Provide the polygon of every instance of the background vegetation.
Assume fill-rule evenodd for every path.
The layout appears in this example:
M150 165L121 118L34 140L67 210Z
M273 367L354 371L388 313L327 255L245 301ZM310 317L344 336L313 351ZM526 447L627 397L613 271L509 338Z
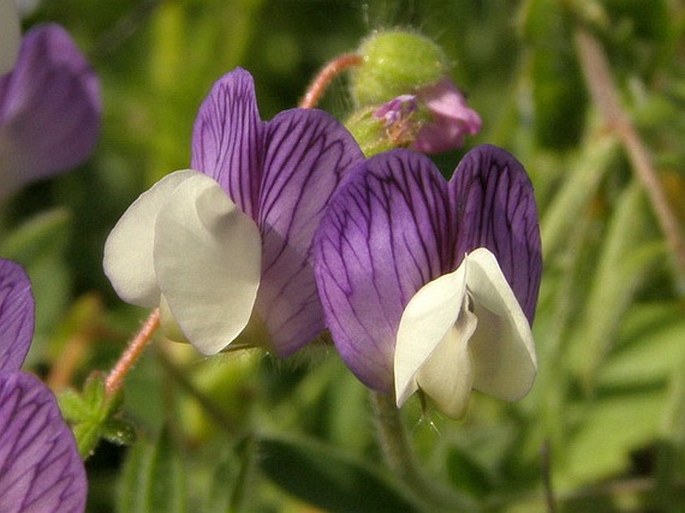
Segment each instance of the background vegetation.
M108 232L132 200L164 174L189 166L191 127L198 107L217 77L239 65L254 74L263 118L295 105L319 67L336 55L352 50L373 30L400 26L437 39L454 61L453 77L482 116L485 129L462 150L435 159L448 176L469 147L488 142L507 148L525 165L535 185L541 218L545 271L534 332L539 353L539 375L532 393L518 404L505 404L475 393L466 419L455 423L412 402L402 411L423 472L431 479L475 499L492 512L672 512L685 510L685 259L682 228L685 211L685 7L680 0L431 0L421 1L233 0L46 0L24 21L24 28L47 19L64 24L90 58L102 81L105 106L102 139L90 162L70 174L30 186L2 206L0 255L24 263L32 278L39 319L29 365L57 389L81 386L92 369L109 370L147 313L118 301L101 270L102 248ZM258 351L203 359L189 348L157 340L127 380L122 418L136 433L132 446L101 443L87 463L90 483L89 512L213 512L412 511L399 477L382 464L368 394L329 348L315 348L284 362ZM340 79L325 98L323 107L343 116L352 106Z

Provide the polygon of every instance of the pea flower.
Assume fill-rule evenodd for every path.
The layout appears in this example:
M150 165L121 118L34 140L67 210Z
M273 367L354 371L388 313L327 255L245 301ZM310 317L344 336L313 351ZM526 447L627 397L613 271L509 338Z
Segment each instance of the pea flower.
M403 148L375 156L356 166L331 200L314 239L316 279L328 327L343 361L366 386L383 393L395 393L398 408L417 390L428 396L442 412L457 419L464 414L472 388L506 400L523 398L532 385L538 366L530 327L534 317L541 272L540 236L532 186L522 166L506 151L490 146L481 146L468 153L447 182L427 157Z
M420 102L428 112L428 120L422 124L411 149L431 154L459 148L463 146L466 135L475 135L480 131L482 122L479 114L468 106L465 96L453 83L450 79L445 77L435 84L421 88L417 94Z
M212 354L225 348L242 332L255 310L270 335L271 349L285 357L313 339L324 327L311 261L311 240L327 202L346 170L363 157L359 148L345 128L323 111L299 109L286 110L265 123L259 116L252 77L239 68L218 81L202 105L194 127L192 169L169 174L137 199L120 219L105 244L104 270L121 298L131 303L148 307L160 305L162 314L174 319L185 338L204 354Z
M98 138L101 112L100 86L97 77L66 31L58 25L46 24L33 27L23 38L13 70L0 77L0 200L28 182L51 176L58 172L67 170L81 163L90 155ZM7 44L4 24L9 22L3 15L0 24L0 50L3 61L7 63Z
M0 510L5 513L45 512L76 513L85 511L87 485L84 467L71 432L62 418L54 396L44 384L33 376L19 370L28 351L33 333L34 305L28 278L20 266L10 261L0 259Z

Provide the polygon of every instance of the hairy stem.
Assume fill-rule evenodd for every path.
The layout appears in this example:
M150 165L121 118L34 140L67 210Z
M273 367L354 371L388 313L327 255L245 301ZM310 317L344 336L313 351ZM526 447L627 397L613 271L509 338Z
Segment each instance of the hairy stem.
M442 487L430 480L420 471L413 453L410 444L399 410L395 405L392 396L387 394L373 393L372 397L379 441L387 464L413 493L424 502L442 510L453 512L469 512L478 511L475 503L449 489Z
M149 343L160 324L160 316L159 309L154 309L143 325L141 329L131 341L119 360L106 379L105 387L107 395L111 397L119 391L123 385L125 377L138 360Z
M362 64L362 56L355 54L344 54L327 63L311 83L299 105L300 108L314 108L316 106L333 79L349 68Z

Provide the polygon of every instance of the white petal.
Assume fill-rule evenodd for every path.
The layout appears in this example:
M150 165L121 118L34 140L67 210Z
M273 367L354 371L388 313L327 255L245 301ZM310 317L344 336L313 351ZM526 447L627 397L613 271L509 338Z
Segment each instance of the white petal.
M7 73L13 68L16 60L20 45L21 36L20 29L20 22L18 12L14 0L0 0L0 75Z
M420 389L429 396L438 409L448 416L457 419L464 415L473 386L475 370L473 366L469 347L470 339L476 329L477 321L476 316L468 310L465 301L461 312L453 328L449 330L417 374L417 382Z
M155 230L154 265L160 289L173 315L187 339L203 354L213 354L226 347L247 325L254 305L261 273L261 239L257 225L234 204L214 180L203 174L194 174L177 187L158 215Z
M397 406L401 406L418 387L416 376L418 372L444 338L455 326L465 300L465 266L461 265L457 270L434 280L425 285L414 295L405 308L398 329L394 358L395 391Z
M103 265L105 272L117 293L124 301L141 306L148 307L159 306L160 294L153 264L153 249L156 218L162 207L179 184L198 172L190 170L184 170L169 174L144 193L127 209L110 234L105 244Z
M467 290L473 301L473 311L478 319L478 326L469 343L475 373L474 388L499 398L511 401L520 399L527 394L533 383L537 370L537 362L531 328L511 288L505 278L493 254L485 248L479 248L468 255L465 260L467 264L466 281Z

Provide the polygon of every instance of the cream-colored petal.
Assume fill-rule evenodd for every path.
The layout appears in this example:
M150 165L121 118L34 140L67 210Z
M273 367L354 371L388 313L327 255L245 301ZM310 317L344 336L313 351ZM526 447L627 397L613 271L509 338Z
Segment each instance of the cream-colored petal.
M214 180L203 174L194 174L178 186L158 214L155 228L154 265L159 286L171 312L187 339L203 354L213 354L223 349L238 336L248 323L255 301L261 274L261 237L256 223L238 208Z
M464 415L473 386L475 370L472 364L472 359L469 348L470 339L475 330L478 322L475 315L470 312L465 300L460 314L455 324L446 334L417 374L417 382L419 387L432 401L439 410L448 416L457 419Z
M145 307L154 307L159 305L160 295L153 263L153 250L155 226L157 215L176 187L190 177L200 173L190 170L183 170L169 174L140 196L126 211L110 233L105 243L103 264L104 270L118 295L126 302Z
M394 369L396 401L399 408L410 395L416 391L418 387L416 376L419 370L431 356L443 339L454 326L460 314L465 297L465 267L462 265L452 273L444 275L426 284L414 295L405 308L399 325L394 356Z
M474 368L474 388L502 399L512 401L520 399L526 395L532 386L537 370L536 356L531 328L512 290L502 272L494 255L485 248L479 248L469 254L465 260L467 264L466 279L467 292L473 301L473 311L478 319L478 326L470 341L469 346Z
M18 11L16 6L14 0L0 0L0 75L10 72L14 66L19 50L21 40L20 23Z

